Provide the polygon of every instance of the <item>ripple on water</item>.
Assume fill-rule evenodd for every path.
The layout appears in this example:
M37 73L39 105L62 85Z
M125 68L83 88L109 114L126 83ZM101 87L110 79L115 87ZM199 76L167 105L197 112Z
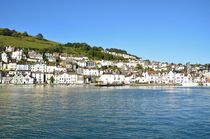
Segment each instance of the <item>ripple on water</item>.
M60 87L28 87L15 86L11 87L0 87L0 138L79 138L191 138L210 138L210 89L206 88L120 88L86 88Z

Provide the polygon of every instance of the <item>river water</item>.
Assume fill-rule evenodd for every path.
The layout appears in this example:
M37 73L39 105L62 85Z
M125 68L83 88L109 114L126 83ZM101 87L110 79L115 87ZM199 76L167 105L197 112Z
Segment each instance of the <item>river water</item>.
M176 138L190 138L210 138L210 88L144 88L123 88L125 87L109 88L79 87L58 86L56 87L26 86L0 86L0 138L92 138Z

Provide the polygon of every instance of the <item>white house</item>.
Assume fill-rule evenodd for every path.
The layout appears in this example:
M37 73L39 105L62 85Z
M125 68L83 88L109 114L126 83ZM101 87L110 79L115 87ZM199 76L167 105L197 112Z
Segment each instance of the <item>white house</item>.
M63 54L60 54L59 58L62 60L65 60L63 61L67 60L68 56L69 55L65 53L61 53Z
M16 66L16 70L22 71L20 70L24 71L22 70L26 71L31 70L30 65L26 64L17 64Z
M46 72L49 73L53 73L57 71L57 66L48 66L47 64L46 68Z
M124 83L127 84L134 83L136 80L136 76L134 75L129 76L125 77Z
M76 84L77 82L77 74L72 74L65 73L61 74L55 75L55 83L58 84Z
M6 64L3 64L3 70L11 70L15 71L17 66L17 64L15 63L10 63Z
M16 60L19 61L22 59L23 54L23 50L21 50L23 49L12 52L11 58Z
M11 81L12 84L34 84L34 78L33 78L28 75L24 76L21 74L18 74L14 75Z
M89 76L99 76L103 74L103 71L102 71L95 69L90 69L78 68L77 71L78 74Z
M99 76L99 82L101 82L101 83L106 85L111 84L123 84L125 80L125 76L123 75L116 74L118 75L110 74L103 74L103 76L102 74L100 78Z
M3 62L7 63L8 62L8 58L7 53L3 52L1 55L1 58Z
M41 84L45 83L45 74L42 72L34 72L33 74L32 72L32 77L35 78L35 83Z
M52 55L54 54L49 53L45 53L45 55L49 62L56 62L56 58Z
M28 54L29 58L33 59L42 60L43 60L43 55L42 54L37 52L33 50L29 51Z
M15 48L10 46L7 46L5 51L8 52L13 52Z
M2 84L10 84L12 79L12 77L10 76L5 76L7 77L2 77Z
M31 65L31 71L34 72L42 72L42 73L46 72L47 66L45 63L37 63L33 65Z
M86 67L86 61L78 61L77 63L79 67Z
M112 63L114 62L110 61L101 60L100 62L101 66L112 66L114 64Z

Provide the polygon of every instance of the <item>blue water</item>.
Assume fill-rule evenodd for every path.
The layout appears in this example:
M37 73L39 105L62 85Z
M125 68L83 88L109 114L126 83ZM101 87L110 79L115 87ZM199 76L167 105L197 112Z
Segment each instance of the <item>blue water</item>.
M199 138L210 138L210 89L206 88L89 88L55 87L38 87L16 86L0 87L0 138L130 138L184 138L188 139Z

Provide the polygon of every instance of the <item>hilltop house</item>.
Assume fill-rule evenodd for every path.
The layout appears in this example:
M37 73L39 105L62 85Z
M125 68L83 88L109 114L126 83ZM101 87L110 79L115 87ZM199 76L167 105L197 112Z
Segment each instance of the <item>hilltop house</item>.
M5 50L7 52L12 52L16 49L14 47L8 46L7 46Z
M37 52L33 50L31 50L28 52L28 56L30 59L43 60L43 55L42 54Z

